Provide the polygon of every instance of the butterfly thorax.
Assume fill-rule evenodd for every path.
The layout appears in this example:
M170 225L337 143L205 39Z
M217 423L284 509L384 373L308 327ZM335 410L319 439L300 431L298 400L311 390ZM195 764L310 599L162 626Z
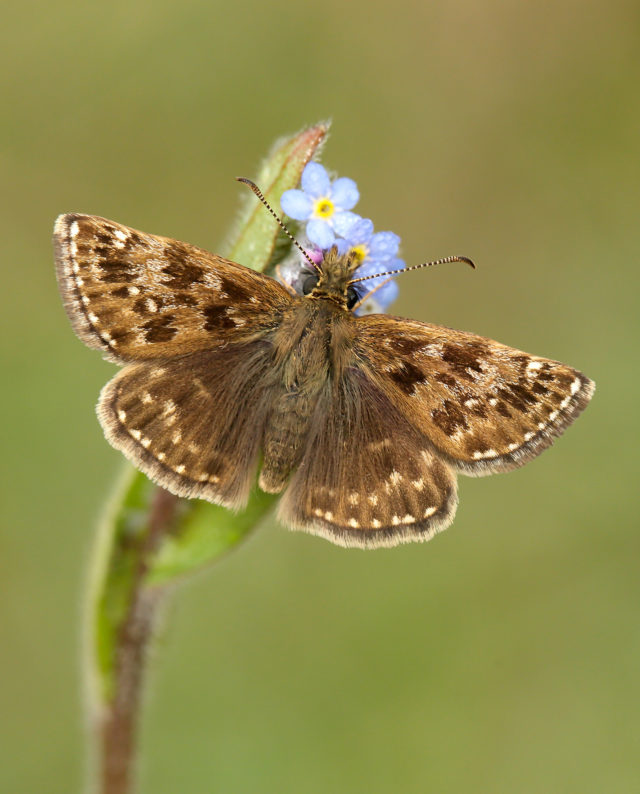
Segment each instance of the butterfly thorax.
M296 298L283 316L278 329L272 337L274 367L271 375L275 382L271 390L274 395L271 409L267 420L263 442L263 463L260 479L260 487L267 492L280 492L285 486L291 473L300 462L319 400L341 381L345 368L349 365L356 324L351 313L340 307L337 301L327 296L308 296Z

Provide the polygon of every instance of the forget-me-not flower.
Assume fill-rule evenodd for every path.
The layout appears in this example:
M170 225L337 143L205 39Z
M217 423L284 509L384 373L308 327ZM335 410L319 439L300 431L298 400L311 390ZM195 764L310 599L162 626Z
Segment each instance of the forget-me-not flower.
M306 235L311 242L322 249L329 249L335 242L337 237L344 237L351 227L359 220L359 216L349 211L356 205L359 195L356 183L351 179L344 177L331 181L325 168L317 162L309 162L304 168L301 178L301 189L286 190L281 197L281 207L286 214L298 221L306 221Z
M374 227L371 220L361 218L351 227L343 238L336 241L340 254L350 253L358 258L361 264L353 274L353 278L400 270L405 267L405 262L397 257L400 240L399 236L389 231L374 233ZM391 276L382 276L357 283L356 288L363 297L371 293L358 309L357 313L383 312L398 296L398 286Z

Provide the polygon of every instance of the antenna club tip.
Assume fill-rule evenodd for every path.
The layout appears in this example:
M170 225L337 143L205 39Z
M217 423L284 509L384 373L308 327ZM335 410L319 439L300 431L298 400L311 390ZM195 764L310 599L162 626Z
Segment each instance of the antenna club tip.
M256 183L254 183L249 179L245 177L239 176L235 177L235 180L249 185L253 185Z
M459 261L463 262L469 265L472 269L476 269L476 266L474 262L469 258L464 256L460 256L458 257Z

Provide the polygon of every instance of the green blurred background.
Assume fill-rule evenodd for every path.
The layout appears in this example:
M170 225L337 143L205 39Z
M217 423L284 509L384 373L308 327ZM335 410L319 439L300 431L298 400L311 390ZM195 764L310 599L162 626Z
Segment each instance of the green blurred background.
M582 0L556 2L337 2L85 2L28 0L2 4L0 170L2 296L2 441L0 585L0 791L73 793L83 785L85 748L79 671L81 602L96 519L123 461L102 438L93 408L99 389L115 369L75 339L56 293L50 237L54 217L65 210L93 213L215 250L224 238L243 190L232 178L252 174L275 138L322 119L334 120L323 163L358 182L362 198L357 210L401 235L408 264L459 252L477 260L476 273L455 265L404 276L396 313L472 331L581 368L599 384L593 404L549 453L512 475L461 481L461 503L454 527L430 543L368 553L339 549L322 540L270 526L175 594L155 650L143 728L142 793L321 794L328 792L634 792L640 790L638 666L640 662L637 490L637 322L640 156L640 16L637 2Z

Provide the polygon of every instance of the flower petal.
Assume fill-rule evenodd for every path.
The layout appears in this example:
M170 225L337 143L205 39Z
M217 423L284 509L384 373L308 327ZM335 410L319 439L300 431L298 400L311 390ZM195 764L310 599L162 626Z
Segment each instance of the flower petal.
M366 315L383 313L383 309L381 305L376 302L375 295L365 298L362 304L360 304L354 311L355 316L364 316Z
M374 296L383 307L385 309L397 298L399 291L398 285L395 279L391 279L378 289Z
M362 304L355 312L358 315L385 312L388 307L397 297L399 291L397 283L394 279L390 279L375 291L374 288L368 288L368 292L365 292ZM371 280L366 284L373 284L375 280ZM362 288L364 284L359 285Z
M355 246L364 244L368 242L372 235L374 226L372 221L369 219L359 218L349 229L347 234L345 236L350 246Z
M319 265L322 261L323 257L323 254L322 250L315 247L311 248L305 248L306 253L309 257L314 263Z
M331 247L336 239L332 229L326 221L321 219L312 219L307 223L306 232L308 239L313 243L323 249L327 249Z
M337 211L332 217L330 222L336 234L342 237L348 238L350 230L361 218L357 214L347 211Z
M386 262L385 265L387 270L393 272L397 271L399 272L405 270L407 267L406 263L403 259L395 258L390 262Z
M295 189L291 189L283 192L280 202L283 212L290 217L296 220L305 220L309 217L313 210L313 201L303 191Z
M394 233L389 231L379 232L373 235L370 241L369 246L370 255L371 259L383 260L396 256L400 242L400 237Z
M321 164L314 162L309 162L305 167L301 176L301 185L304 192L315 198L324 197L330 195L330 180L326 170Z
M406 266L404 261L400 259L396 259L384 261L367 259L354 273L354 278L360 278L385 273L392 273L396 271L402 271ZM360 289L371 290L389 277L388 275L382 276L378 278L370 278L365 282L360 285Z
M331 198L337 206L343 209L350 210L355 206L359 199L359 192L355 181L349 178L342 177L335 180L331 188Z

